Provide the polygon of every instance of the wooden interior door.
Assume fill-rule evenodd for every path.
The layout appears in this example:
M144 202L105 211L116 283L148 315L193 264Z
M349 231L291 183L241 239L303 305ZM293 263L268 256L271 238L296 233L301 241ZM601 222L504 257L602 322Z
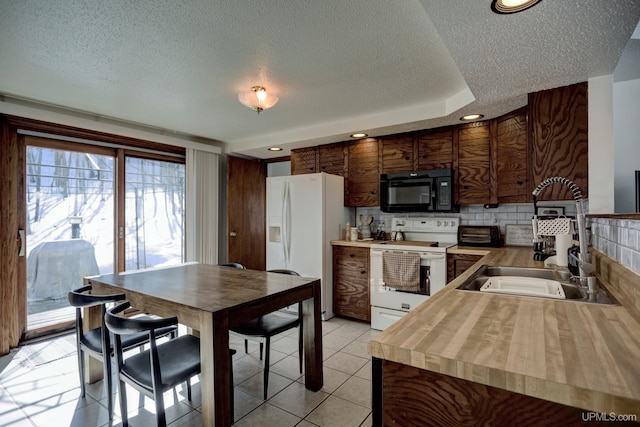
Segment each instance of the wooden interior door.
M249 269L264 270L266 266L266 168L264 161L247 159L231 156L227 156L227 262L239 262Z

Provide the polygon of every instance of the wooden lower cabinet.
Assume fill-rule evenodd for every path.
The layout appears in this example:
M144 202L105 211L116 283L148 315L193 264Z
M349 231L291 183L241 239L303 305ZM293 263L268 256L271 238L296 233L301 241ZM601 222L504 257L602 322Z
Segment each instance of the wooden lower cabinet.
M447 254L447 282L451 281L463 273L480 259L484 255L460 254Z
M595 420L591 421L583 419L589 412L579 408L572 407L482 384L393 362L372 358L372 410L373 426L574 426L597 425Z
M371 318L371 314L369 284L369 249L365 248L345 246L333 246L333 310L335 314L356 319L370 322Z

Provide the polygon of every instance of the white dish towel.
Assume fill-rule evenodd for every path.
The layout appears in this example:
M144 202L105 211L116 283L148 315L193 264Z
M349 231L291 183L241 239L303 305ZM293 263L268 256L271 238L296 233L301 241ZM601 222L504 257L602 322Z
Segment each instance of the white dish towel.
M420 279L420 257L419 253L415 252L384 251L382 255L383 269L383 280L386 286L392 288L399 290L416 292L419 291Z

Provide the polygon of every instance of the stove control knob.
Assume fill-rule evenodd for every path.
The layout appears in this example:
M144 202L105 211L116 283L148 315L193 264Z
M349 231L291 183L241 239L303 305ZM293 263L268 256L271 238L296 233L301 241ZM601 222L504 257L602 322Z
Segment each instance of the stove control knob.
M443 227L447 227L449 223L447 222L449 221L444 221L443 225L445 226Z
M442 224L442 221L437 220L439 221L437 221L437 225L439 228Z

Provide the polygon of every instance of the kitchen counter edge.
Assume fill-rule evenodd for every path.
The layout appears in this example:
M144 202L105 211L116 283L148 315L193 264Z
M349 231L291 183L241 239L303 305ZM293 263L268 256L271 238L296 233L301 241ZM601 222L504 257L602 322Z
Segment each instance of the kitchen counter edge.
M359 240L355 241L349 240L333 240L329 242L333 246L344 246L359 247L370 248L371 245L381 243L385 241L381 240Z
M485 256L441 291L371 340L367 350L371 356L459 378L566 405L603 413L634 414L640 419L640 371L628 368L640 359L640 321L624 305L608 306L577 302L544 300L539 298L490 295L455 289L484 264L529 267L543 267L543 263L532 259L530 247L480 248L455 247L449 249L463 253L470 251L485 252ZM501 318L506 312L518 326L510 333L500 329ZM487 325L478 329L479 321Z
M457 254L480 255L482 256L490 254L495 248L465 246L455 245L451 247L447 248L447 253ZM390 240L359 240L355 241L347 240L333 240L329 242L333 246L344 246L359 247L370 248L374 244L379 244Z

